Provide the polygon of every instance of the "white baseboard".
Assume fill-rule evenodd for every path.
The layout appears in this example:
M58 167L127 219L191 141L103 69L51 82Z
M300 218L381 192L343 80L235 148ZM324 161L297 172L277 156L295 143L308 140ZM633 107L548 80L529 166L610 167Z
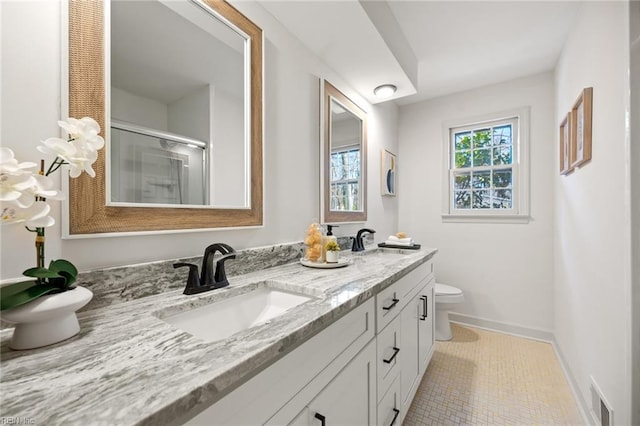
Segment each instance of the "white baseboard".
M458 313L450 312L449 314L449 318L451 322L472 326L478 328L501 332L507 334L550 343L553 341L554 337L551 331L533 328L520 325L481 318Z
M567 367L567 362L554 336L554 337L551 343L564 373L572 393L584 422L585 425L595 425L593 418L590 414L590 408L580 391L577 383L572 373Z
M507 334L545 342L551 344L562 369L579 411L583 419L585 425L594 425L592 418L589 414L590 410L588 405L580 392L576 381L568 368L564 357L556 341L555 336L551 331L527 327L515 324L485 319L458 313L450 312L449 317L450 321L455 323Z

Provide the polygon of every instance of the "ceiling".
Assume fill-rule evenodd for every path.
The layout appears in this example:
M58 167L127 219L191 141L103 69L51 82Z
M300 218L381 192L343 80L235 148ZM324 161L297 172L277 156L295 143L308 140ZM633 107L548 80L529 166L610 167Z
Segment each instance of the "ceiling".
M325 1L319 0L291 1L266 1L261 4L295 36L313 52L344 78L346 82L372 104L382 101L373 97L373 87L389 82L398 86L398 92L391 99L402 105L547 71L554 68L580 5L580 1L481 1L457 1L355 0Z
M244 73L243 56L245 40L219 20L214 19L201 8L187 2L113 1L111 5L110 25L110 66L112 86L141 97L169 104L210 86L236 97L244 96Z

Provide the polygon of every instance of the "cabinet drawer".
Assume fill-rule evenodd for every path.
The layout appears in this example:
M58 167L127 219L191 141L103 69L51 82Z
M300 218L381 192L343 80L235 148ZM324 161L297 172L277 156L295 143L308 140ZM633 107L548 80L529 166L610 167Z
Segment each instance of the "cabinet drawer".
M434 269L433 260L429 260L418 267L405 276L398 280L399 292L400 297L404 299L404 303L403 306L407 304L409 299L417 289L419 285L423 285L432 274Z
M400 381L399 376L396 376L388 390L379 403L377 409L377 426L388 426L399 425L402 417L400 410L401 410L400 391Z
M398 280L393 284L379 293L376 297L376 331L379 333L402 309L408 303L419 284L424 284L425 280L433 275L433 260L429 260Z
M377 351L377 377L378 401L381 399L398 373L399 369L400 353L400 317L396 317L383 331L378 334L376 339Z

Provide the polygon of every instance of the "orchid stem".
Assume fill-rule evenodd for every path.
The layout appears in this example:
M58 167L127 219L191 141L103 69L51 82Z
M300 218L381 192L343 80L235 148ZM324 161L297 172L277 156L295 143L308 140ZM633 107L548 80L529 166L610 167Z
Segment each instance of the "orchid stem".
M62 165L67 164L66 162L58 157L56 157L56 158L52 163L48 169L45 175L45 176L49 176L52 173L58 170Z

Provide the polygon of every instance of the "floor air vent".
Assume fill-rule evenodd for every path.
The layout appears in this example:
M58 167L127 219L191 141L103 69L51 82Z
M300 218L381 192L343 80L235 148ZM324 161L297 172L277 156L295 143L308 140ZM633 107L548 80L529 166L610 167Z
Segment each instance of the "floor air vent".
M613 411L610 405L606 400L597 384L591 375L591 384L590 388L591 392L591 414L598 426L613 426Z

